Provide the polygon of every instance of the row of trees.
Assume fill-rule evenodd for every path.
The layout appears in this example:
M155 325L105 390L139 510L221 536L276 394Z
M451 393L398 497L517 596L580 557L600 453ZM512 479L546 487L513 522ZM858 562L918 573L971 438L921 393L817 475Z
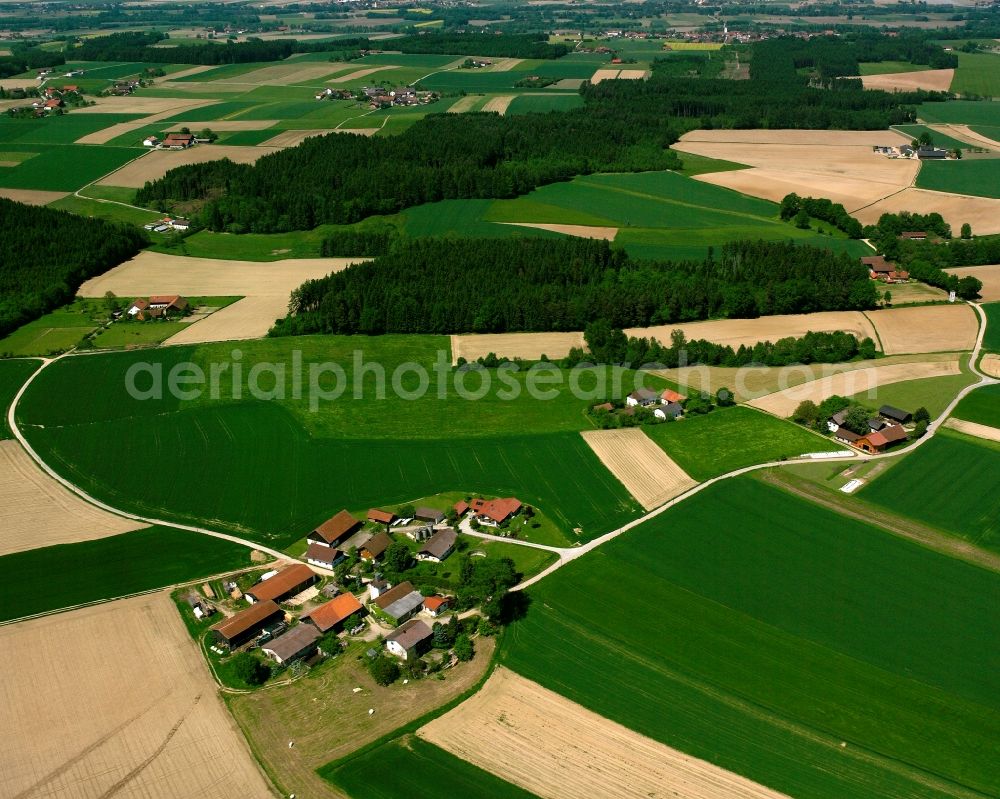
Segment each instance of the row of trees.
M134 256L146 243L143 233L135 228L40 207L27 205L0 198L0 262L0 336L6 335L16 328L73 299L82 282Z
M800 337L786 337L775 342L763 341L751 346L741 345L737 348L700 339L688 340L682 330L672 331L669 346L650 338L629 337L620 329L614 328L604 320L597 320L586 327L584 336L590 355L579 352L579 362L588 361L609 364L629 364L635 367L650 364L658 364L665 368L704 364L709 366L740 367L751 365L780 366L798 364L847 362L857 357L868 359L876 357L876 349L873 340L867 337L860 341L852 334L845 332L808 332Z
M745 241L726 244L701 262L639 262L601 240L524 238L504 239L422 239L405 242L386 255L318 280L308 281L292 293L289 316L273 329L272 335L315 333L440 333L581 330L594 319L604 319L616 329L726 316L738 317L831 310L858 310L876 307L876 293L864 267L846 255L790 243Z
M810 218L826 221L847 234L851 239L860 239L863 234L863 228L859 221L847 213L843 205L824 198L801 197L793 192L783 198L780 205L780 217L786 221L792 220L800 227L808 227Z

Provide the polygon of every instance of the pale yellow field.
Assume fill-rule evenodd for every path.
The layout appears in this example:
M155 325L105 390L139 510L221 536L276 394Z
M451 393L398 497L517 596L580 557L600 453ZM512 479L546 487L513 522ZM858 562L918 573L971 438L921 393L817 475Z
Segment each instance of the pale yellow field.
M21 799L96 799L100 797L133 797L147 799L191 799L205 795L222 799L264 799L275 796L220 698L200 651L187 633L178 612L165 592L69 612L0 628L0 644L5 655L0 663L0 728L4 729L3 794Z
M619 69L597 69L590 79L590 83L597 84L603 81L617 78L620 71Z
M0 81L0 87L9 90L19 88L36 88L41 84L34 78L2 78Z
M0 197L31 205L46 205L67 196L70 192L63 192L39 190L0 188Z
M1000 356L993 354L987 354L982 357L979 367L981 371L990 376L1000 378Z
M396 68L390 65L383 65L354 71L344 75L337 76L326 81L328 83L342 83L363 78L380 71Z
M521 63L525 59L515 58L505 58L494 63L483 71L492 72L506 72L512 70Z
M475 334L467 335L454 335L450 336L453 363L457 363L457 358L462 357L471 362L492 352L502 358L539 359L543 354L553 358L563 357L574 347L585 348L585 343L581 332L550 332L546 333Z
M187 327L168 339L164 343L170 345L248 339L264 337L277 319L286 316L288 312L289 291L281 294L254 296L248 296L226 307Z
M650 510L683 493L697 484L659 447L639 428L626 428L622 429L582 431L581 435L602 463L625 487L629 492L646 510Z
M261 157L272 152L276 152L281 148L214 145L201 145L180 151L159 150L150 152L99 181L98 185L105 185L132 188L141 188L145 183L162 177L170 170L180 166L227 158L237 163L253 163Z
M954 69L940 69L936 70L924 70L912 72L862 76L861 80L864 88L907 92L921 89L929 91L948 91L954 77Z
M867 313L868 317L874 325L886 355L931 352L948 352L970 350L974 347L978 331L978 315L965 303L882 310Z
M214 99L194 100L189 98L132 96L123 97L115 96L93 98L96 104L73 112L78 113L151 114L155 114L176 109L178 113L196 107L214 104L220 101Z
M889 159L872 151L874 145L891 145L909 143L907 138L893 131L711 130L700 130L687 133L672 147L676 150L746 164L752 169L698 175L696 179L773 201L779 201L792 191L803 196L823 197L844 205L849 212L882 199L911 185L919 168L918 162L908 159Z
M217 68L214 66L209 65L207 66L197 66L171 73L167 79L170 80L176 80L205 72Z
M924 214L938 212L957 231L963 223L968 222L976 235L1000 233L1000 199L995 199L953 194L914 188L909 188L852 213L863 224L874 224L882 214L908 212Z
M577 225L521 222L520 223L506 222L500 224L514 225L520 227L536 228L579 237L613 241L619 231L617 227L608 227Z
M152 123L172 117L199 107L214 104L219 101L213 100L185 100L176 102L174 107L164 109L138 120L127 122L118 123L86 135L76 140L76 144L106 144L116 137L136 131ZM166 126L171 129L178 130L182 127L182 122ZM205 126L209 123L195 123L195 130ZM219 130L225 130L225 128L215 128Z
M207 127L216 132L228 132L262 130L270 128L277 124L281 120L251 120L234 119L230 120L215 120L207 122L172 122L164 129L169 132L179 132L181 128L188 127L192 132L196 133L200 130Z
M620 71L616 79L624 79L629 80L644 79L648 78L650 73L646 70L636 69L626 69Z
M476 95L467 95L462 97L447 109L447 113L463 113L472 109L480 99L480 97Z
M300 84L318 81L338 71L338 67L343 68L343 65L331 63L315 62L296 63L292 62L265 67L241 75L208 82L213 85L235 84L240 85L262 85L280 86Z
M17 441L0 441L0 556L16 552L55 545L102 538L143 528L148 526L110 514L86 502L65 488L38 468Z
M515 95L501 95L503 96L494 97L487 101L481 110L484 112L495 112L501 115L505 114L511 102L515 99Z
M985 425L953 418L949 418L945 423L945 426L966 434L994 442L1000 442L1000 428Z
M985 265L983 266L951 268L944 270L952 274L962 277L970 275L981 280L983 287L980 293L982 302L989 302L1000 301L1000 265Z
M293 147L299 144L306 139L331 133L332 131L328 129L309 129L307 130L286 130L279 133L262 143L260 146L281 148L286 147Z
M679 752L598 715L500 666L478 692L454 709L419 729L416 735L545 799L676 797L686 799L777 799L781 794L714 765Z
M832 395L848 396L874 390L881 386L904 381L961 374L959 360L904 363L856 369L825 377L758 398L748 402L753 406L783 418L790 417L802 400L810 400L818 404Z

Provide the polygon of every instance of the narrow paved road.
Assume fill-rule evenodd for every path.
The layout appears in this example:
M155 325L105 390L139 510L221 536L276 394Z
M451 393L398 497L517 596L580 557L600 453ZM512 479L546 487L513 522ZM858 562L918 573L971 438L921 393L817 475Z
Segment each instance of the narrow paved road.
M799 458L754 465L734 470L701 483L664 504L618 528L579 546L571 547L558 547L506 538L474 531L465 523L461 528L462 532L473 537L548 551L558 555L557 561L537 575L515 586L515 590L527 588L563 566L674 507L716 483L763 469L806 463L816 463L816 459ZM92 497L82 489L58 474L36 453L17 425L16 412L19 402L32 383L44 369L64 357L79 357L68 353L58 357L42 359L41 365L21 387L10 405L7 418L12 433L33 460L52 478L81 498L107 512L133 520L207 535L267 553L277 558L291 560L290 556L247 539L203 528L135 514L115 508ZM855 451L840 461L889 459L906 455L930 440L962 399L972 391L986 385L999 384L1000 380L983 374L976 366L980 356L987 320L985 313L978 303L969 303L980 317L980 327L975 346L971 354L970 369L980 378L977 382L962 389L947 406L940 416L930 423L925 436L904 449L871 456Z

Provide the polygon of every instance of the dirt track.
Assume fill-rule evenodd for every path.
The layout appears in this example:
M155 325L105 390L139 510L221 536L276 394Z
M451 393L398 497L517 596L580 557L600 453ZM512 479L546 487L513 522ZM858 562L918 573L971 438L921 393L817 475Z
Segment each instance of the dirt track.
M879 89L889 91L899 91L908 92L922 89L928 91L948 91L954 77L954 69L939 69L937 70L923 70L911 72L862 76L861 80L865 89Z
M965 303L888 309L866 313L877 331L886 355L913 353L966 351L974 348L978 330L978 315Z
M583 431L581 435L603 464L626 488L645 510L652 510L696 485L697 481L691 478L659 447L638 427L613 430L597 430Z
M237 163L253 163L261 157L281 149L258 146L199 145L182 151L158 150L150 152L137 160L127 164L117 171L98 181L98 185L103 185L133 188L141 188L145 183L162 177L170 170L180 166L228 158Z
M16 552L55 545L102 538L146 527L147 525L118 517L92 506L64 488L39 469L16 441L0 441L0 556Z
M416 734L460 757L546 799L579 799L584 796L602 799L627 799L674 796L686 799L775 799L784 795L713 765L679 752L602 717L500 666L480 691L454 709L421 728Z
M453 364L460 356L471 362L492 352L502 358L523 358L532 360L540 358L543 354L553 358L564 357L572 347L585 347L582 333L571 332L567 333L553 332L546 333L473 334L469 335L452 335L450 339Z
M919 168L918 162L907 159L889 159L872 151L874 145L906 144L910 140L895 131L709 130L698 130L686 134L672 149L749 165L751 169L698 175L696 179L777 202L792 191L804 196L823 197L842 204L850 211L880 200L911 185Z
M828 397L834 395L849 396L875 389L880 386L904 381L961 374L959 363L956 359L949 361L935 361L920 363L905 363L856 369L825 377L752 400L749 404L783 418L791 416L799 404L806 399L818 404Z
M954 418L950 418L945 422L945 426L963 433L983 439L995 442L1000 442L1000 428L990 426Z
M949 273L962 277L970 275L978 279L984 284L980 293L982 302L989 302L1000 301L1000 264L990 265L945 269Z
M0 628L0 642L5 656L0 663L0 727L4 730L3 795L20 799L83 799L138 797L145 799L190 799L204 795L221 799L263 799L274 796L231 717L221 702L200 652L188 635L172 602L164 592L115 602Z

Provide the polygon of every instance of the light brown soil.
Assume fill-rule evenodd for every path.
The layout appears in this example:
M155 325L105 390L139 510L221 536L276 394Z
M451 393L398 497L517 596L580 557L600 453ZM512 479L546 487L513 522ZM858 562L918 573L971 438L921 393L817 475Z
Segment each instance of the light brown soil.
M908 92L920 89L931 91L948 91L954 77L954 69L939 69L937 70L925 70L903 73L892 73L877 75L861 76L862 83L865 89L879 89L889 91L901 91Z
M823 197L844 205L848 211L873 203L911 185L920 165L912 159L889 159L872 151L872 147L879 144L890 145L908 143L908 139L895 131L847 131L751 130L747 131L701 130L685 134L673 149L749 165L751 169L698 175L696 179L776 202L792 191L803 196Z
M578 237L613 241L619 231L617 227L608 227L577 225L521 222L523 223L505 222L504 224L541 229Z
M945 422L945 426L956 430L963 433L994 442L1000 442L1000 428L962 420L954 418L950 418Z
M186 344L258 338L264 337L277 319L286 316L288 312L289 293L246 297L218 311L187 327L165 341L165 344Z
M306 139L327 134L333 132L329 129L305 129L303 130L285 130L264 142L259 146L279 148L293 147L299 144Z
M619 71L617 79L646 79L650 74L647 70L629 69Z
M46 191L40 190L0 188L0 197L32 205L46 205L67 196L69 192Z
M681 390L705 391L714 394L723 386L733 392L738 402L744 402L839 373L876 366L941 360L952 361L955 356L951 353L888 356L882 359L835 364L794 365L786 367L774 367L754 366L740 368L697 366L660 370L653 373L681 386Z
M867 313L868 317L875 326L885 354L889 355L909 353L966 351L974 348L978 330L978 317L971 307L963 303L882 310Z
M206 122L173 122L164 129L169 132L178 132L184 127L188 127L193 133L207 127L216 132L226 132L264 130L270 128L277 124L281 120L235 120L221 120Z
M325 82L332 83L343 83L354 80L358 80L380 71L396 68L390 65L383 65L354 71L347 74L332 78Z
M426 679L403 685L401 680L388 688L377 686L354 655L345 655L336 662L323 666L320 672L277 691L262 691L233 697L229 703L231 711L271 773L285 792L312 799L342 796L335 788L315 774L317 767L343 756L446 703L470 688L480 679L487 668L495 646L493 639L476 638L474 660L445 671L445 680ZM352 692L355 687L363 688L357 693ZM370 707L376 713L367 715Z
M629 492L646 510L650 510L685 492L696 484L678 465L639 428L583 431L581 435L603 464L626 488Z
M213 99L194 100L183 97L161 97L131 96L125 97L110 96L94 98L95 105L74 111L73 113L139 114L150 115L178 109L178 113L191 108L214 104L220 101Z
M749 404L783 418L790 416L801 401L810 400L818 404L832 395L850 396L896 382L961 374L960 363L956 360L906 363L856 369L825 377L752 400Z
M197 66L171 73L167 76L166 80L176 80L205 72L217 68L214 66L209 65L207 66Z
M525 59L515 58L507 58L496 62L489 67L486 71L493 72L506 72L512 70L521 63Z
M460 357L473 361L492 352L502 358L511 358L538 359L544 354L554 359L567 355L572 347L585 347L583 333L571 332L543 333L475 334L469 335L452 335L450 339L453 363Z
M17 441L0 441L0 556L16 552L55 545L102 538L143 528L147 525L113 515L85 502L39 469Z
M117 137L140 129L147 125L166 119L202 106L214 104L219 101L213 100L183 100L174 102L174 106L152 114L139 120L118 123L86 135L76 140L76 144L105 144ZM179 130L182 125L178 123L166 126L171 129ZM204 127L207 123L195 123L195 128Z
M590 83L595 85L605 80L609 80L617 78L620 70L616 69L597 69L590 79Z
M418 735L462 758L545 799L578 799L585 796L612 799L676 796L686 799L774 799L782 794L659 743L600 716L500 666L478 693L452 710L418 730Z
M515 95L501 95L503 96L494 97L487 101L482 108L482 112L495 112L501 115L505 114L511 102L515 99Z
M40 85L36 78L4 78L0 80L0 86L7 90L18 88L36 88Z
M979 367L981 371L990 376L1000 378L1000 356L993 354L987 354L982 357Z
M1000 233L1000 199L983 198L914 188L907 188L902 191L851 213L863 224L874 224L883 213L899 213L905 211L923 214L939 212L955 231L967 221L977 235Z
M241 75L208 82L214 86L230 84L241 85L258 85L282 86L299 85L320 82L324 78L338 71L337 65L332 63L315 62L297 63L291 62L265 67Z
M461 98L447 109L447 113L463 113L471 110L481 98L476 95L468 95Z
M166 593L157 593L25 622L0 628L0 645L5 653L0 666L0 723L6 734L3 775L4 795L21 799L80 799L94 797L144 797L148 799L186 799L205 795L222 799L263 799L275 796L218 695L202 656Z
M99 181L98 185L104 185L133 188L140 188L147 182L163 177L166 172L179 166L205 162L227 158L237 163L253 163L261 157L272 152L277 152L280 148L252 146L199 145L182 151L159 150L150 152Z
M949 273L962 277L970 275L981 280L983 287L980 292L982 302L1000 301L1000 265L983 265L985 266L964 267L945 269Z

